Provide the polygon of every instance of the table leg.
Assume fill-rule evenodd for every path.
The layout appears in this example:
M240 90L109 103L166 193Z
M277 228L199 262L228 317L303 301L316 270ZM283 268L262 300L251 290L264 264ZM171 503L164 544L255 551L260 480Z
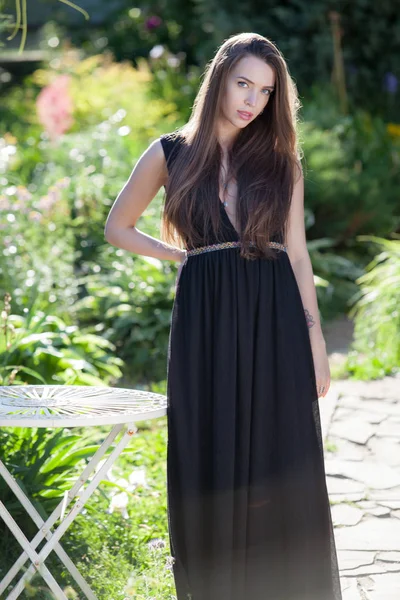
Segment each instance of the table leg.
M30 543L13 520L4 506L0 504L0 515L5 521L24 550L17 561L0 583L0 594L8 585L29 557L32 563L6 600L15 600L22 592L26 584L34 575L36 570L43 576L46 582L58 585L43 563L51 551L55 551L89 600L97 600L95 595L58 542L67 529L81 511L84 505L129 442L131 437L136 431L135 424L127 425L125 433L110 455L86 488L68 514L55 531L51 534L50 529L58 519L63 509L64 501L60 503L45 523L16 482L4 467L0 471L8 484L18 496L40 530ZM116 437L123 426L117 424L89 462L82 474L68 494L67 505L77 496L81 487L87 482L88 478ZM38 555L34 550L45 537L48 541ZM56 595L63 591L59 588L55 597L64 600L65 596Z
M63 591L57 582L44 564L40 561L39 556L32 548L28 540L10 515L2 502L0 500L0 514L6 524L16 539L24 549L32 563L37 570L41 575L57 599L58 600L68 600ZM10 594L7 598L11 598Z
M64 498L45 522L26 496L16 481L0 460L0 474L14 493L31 518L37 526L39 530L35 537L31 541L31 545L34 550L45 537L49 540L51 537L51 529L62 513L62 509L64 504ZM116 425L93 456L76 482L67 495L66 507L77 496L80 489L87 480L97 465L122 429L123 425ZM91 600L91 591L88 585L59 543L54 550L86 595ZM2 594L9 585L28 559L27 555L24 551L0 583L0 594Z

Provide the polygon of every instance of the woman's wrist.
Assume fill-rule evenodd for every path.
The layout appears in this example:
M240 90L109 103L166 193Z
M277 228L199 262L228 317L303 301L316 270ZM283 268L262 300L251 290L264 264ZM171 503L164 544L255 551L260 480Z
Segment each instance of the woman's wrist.
M178 249L180 248L175 248L173 251L171 259L172 260L179 263L183 262L186 258L187 254L186 255L186 250Z
M322 331L323 330L319 331L311 332L311 329L310 331L310 337L311 345L316 348L321 349L326 349L326 344Z

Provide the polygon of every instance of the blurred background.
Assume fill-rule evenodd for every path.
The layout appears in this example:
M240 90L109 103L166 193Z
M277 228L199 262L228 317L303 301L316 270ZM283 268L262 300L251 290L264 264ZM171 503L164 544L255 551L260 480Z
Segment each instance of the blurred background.
M400 20L393 0L312 0L247 0L162 0L136 3L126 0L77 0L76 6L57 0L14 0L0 3L0 385L35 384L116 385L166 393L166 357L177 264L134 255L110 246L104 239L104 223L111 206L142 152L159 134L171 131L188 120L204 67L226 36L252 30L273 40L285 56L302 102L300 132L304 152L306 231L315 277L321 319L330 356L332 378L375 379L400 373L400 122L399 118ZM102 598L174 598L168 552L165 507L166 420L155 423L143 423L133 456L123 459L113 487L92 500L87 514L70 530L68 544ZM19 476L26 482L37 482L36 501L49 510L83 458L67 460L69 449L47 433L1 432L0 437L4 461L17 464L16 452L24 443L36 448L58 448L64 469L56 483L49 476L56 463L46 471L46 456L39 463L36 454ZM159 238L163 197L161 190L138 222L139 229ZM98 509L108 507L107 525L112 542L105 544L100 532L104 525ZM3 566L15 556L4 529ZM79 596L65 573L59 570L71 599ZM50 598L38 582L29 597ZM95 563L106 565L107 575L100 575ZM138 475L128 484L128 473ZM88 535L92 554L87 555Z

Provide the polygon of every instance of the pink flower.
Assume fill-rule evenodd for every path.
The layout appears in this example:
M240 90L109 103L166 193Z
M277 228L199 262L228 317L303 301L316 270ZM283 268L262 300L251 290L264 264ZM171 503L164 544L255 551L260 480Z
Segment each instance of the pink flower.
M10 209L11 208L11 204L7 197L3 195L4 196L0 196L0 211L5 211Z
M157 15L153 15L146 20L146 28L149 30L156 28L162 23L162 19L158 16Z
M53 141L70 128L73 122L72 114L73 110L72 98L69 93L68 87L70 79L69 75L60 75L54 79L52 83L42 89L37 98L36 103L38 118Z

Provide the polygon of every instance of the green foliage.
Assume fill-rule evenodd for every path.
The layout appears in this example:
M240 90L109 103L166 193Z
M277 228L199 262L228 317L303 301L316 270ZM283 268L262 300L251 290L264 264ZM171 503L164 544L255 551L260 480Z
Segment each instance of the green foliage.
M84 467L86 458L94 453L98 446L89 444L87 435L82 431L77 435L66 429L49 430L42 428L6 428L0 430L0 443L2 450L2 461L18 481L20 487L33 501L35 507L43 519L57 506L65 491L70 489L75 481L76 477ZM0 482L0 497L15 518L26 513L1 477Z
M234 2L230 0L198 0L191 2L184 0L169 0L160 4L142 2L133 7L130 1L126 0L124 8L119 4L104 26L90 29L85 26L68 32L73 43L89 52L98 47L110 49L119 61L128 58L136 61L141 57L147 58L155 46L164 45L176 56L185 55L189 71L192 65L202 69L215 53L217 47L229 36L244 31L254 31L264 35L275 42L283 53L303 97L307 97L313 85L330 85L335 60L332 22L335 12L339 15L344 72L351 113L358 106L392 120L397 119L398 110L400 70L398 61L400 33L400 24L393 1L387 0L377 3L372 0L354 0L350 2L335 2L331 0L288 0L284 3L277 0Z
M0 385L43 383L48 384L102 385L115 382L121 375L121 359L113 355L115 347L111 342L97 335L80 330L77 325L67 325L62 318L35 310L35 304L24 315L10 314L10 299L8 294L5 303L5 310L1 312L0 347Z
M97 264L87 265L90 272L79 280L85 288L85 295L75 304L76 317L85 328L90 328L98 334L100 333L114 344L120 357L124 360L126 367L125 373L131 384L145 384L164 379L166 370L166 359L171 313L174 297L173 277L175 272L168 263L149 257L132 257L126 252L107 246L99 256Z
M166 416L155 421L143 422L130 445L133 452L133 459L127 455L123 456L112 473L112 479L121 484L138 468L145 470L145 483L137 485L128 495L127 516L116 510L110 514L105 514L117 490L109 486L102 486L102 494L97 494L90 503L86 514L79 516L68 537L65 548L69 554L78 557L78 566L89 581L100 598L147 600L151 597L176 600L171 569L168 534L166 483L166 463L167 441ZM85 540L90 540L90 548L86 548ZM105 567L99 570L99 564Z
M373 113L391 120L398 120L399 84L400 76L399 61L395 60L399 52L400 36L400 23L398 18L395 4L390 0L384 0L378 3L371 0L354 0L350 2L341 2L339 10L342 18L341 25L344 34L343 43L347 73L348 92L352 102L353 107L361 106Z
M0 290L13 290L13 304L20 310L36 301L36 308L47 309L49 305L58 305L58 310L67 312L75 300L78 292L74 278L74 241L73 230L66 225L71 217L64 188L70 183L64 178L57 181L43 194L33 195L23 186L9 186L0 198L0 214L1 228L4 247L0 260Z
M361 289L355 299L355 303L350 312L350 316L355 318L354 343L348 357L346 367L351 375L361 379L371 379L380 378L386 375L393 375L400 372L400 239L387 240L373 236L360 236L360 241L370 241L376 243L381 249L377 256L369 263L364 274L357 281Z
M78 132L98 124L104 120L108 119L118 111L124 114L124 125L135 132L143 142L157 133L156 127L159 121L166 119L173 123L178 117L175 105L162 98L154 99L149 103L148 92L148 85L152 77L148 64L143 61L138 69L134 69L129 62L120 63L114 62L110 56L101 54L92 56L82 60L77 51L70 51L63 54L57 64L57 68L37 70L32 77L32 83L41 87L46 86L57 74L68 74L70 78L70 93L73 99L75 124L70 131Z
M308 247L316 279L318 299L323 321L341 312L348 312L350 299L357 291L356 281L362 274L365 266L371 258L371 249L357 242L357 234L378 234L387 237L400 226L398 210L398 190L400 182L400 173L396 166L400 160L400 140L396 126L384 123L382 119L368 115L364 110L358 110L351 116L341 117L328 88L313 89L313 100L305 106L300 127L300 134L304 150L305 207Z
M363 271L355 262L339 254L334 251L335 240L327 238L322 238L316 240L308 241L307 245L312 264L320 313L321 323L335 317L338 312L346 312L348 308L348 304L349 298L355 294L357 289L355 281L357 277L361 276Z
M398 213L398 191L400 184L400 172L397 165L400 161L400 137L391 134L391 128L378 117L373 117L362 110L356 111L352 116L340 117L325 100L325 95L321 94L317 101L307 106L301 126L301 134L305 157L305 205L314 213L314 222L309 231L310 239L325 237L334 238L337 248L341 250L351 249L358 252L361 257L366 251L353 243L358 234L372 234L387 236L400 227L400 217Z
M341 22L344 69L348 87L350 111L361 105L368 110L390 119L397 119L396 103L399 97L399 89L394 93L388 90L385 80L389 72L400 80L399 65L395 58L399 50L400 27L392 0L383 0L379 5L371 0L357 0L337 3L330 0L289 0L284 3L276 0L237 2L222 0L216 4L213 0L197 0L193 3L188 3L184 0L169 0L165 10L159 12L162 18L175 20L180 27L190 32L190 41L195 53L192 63L203 65L211 58L217 48L228 36L244 31L255 31L274 41L282 52L295 79L301 95L307 99L309 89L313 84L324 85L331 81L334 61L334 46L331 19L332 10L338 12Z
M82 471L88 459L99 447L98 443L93 444L86 430L77 430L73 433L67 429L48 430L43 428L14 428L3 427L0 432L1 460L17 482L20 488L31 501L44 521L63 498L64 492L70 489ZM36 535L37 529L14 494L0 477L0 499L29 540ZM0 552L2 559L0 569L0 574L8 570L20 554L20 546L16 545L5 523L0 521ZM33 581L27 589L27 597L52 598L41 581L36 596L37 587Z
M9 245L0 261L0 281L4 288L13 290L13 312L22 312L35 301L35 310L53 313L52 307L57 303L59 319L69 328L87 326L83 337L113 342L107 349L115 349L129 365L128 378L141 382L164 378L170 314L173 300L172 276L175 270L169 265L139 257L133 258L109 245L104 238L104 225L111 205L153 130L152 123L166 115L169 109L157 110L157 102L147 114L148 123L120 107L135 94L138 113L146 113L147 76L144 69L137 75L128 66L102 64L96 56L79 64L72 58L69 66L79 84L73 93L77 101L76 119L86 126L86 130L65 135L55 145L44 139L36 145L40 152L40 160L35 156L33 165L24 166L23 142L7 134L5 138L6 147L12 147L6 173L8 183L18 183L17 173L27 173L27 186L10 185L0 197L0 209L5 217L4 233ZM160 229L154 218L161 213L160 201L158 197L142 216L140 222L150 234L157 235ZM62 363L52 356L51 377L62 377L55 365L68 367L65 379L76 378L76 369L72 371L64 349ZM38 71L31 79L38 88L52 78L50 72ZM105 353L101 370L108 364L114 373L109 353ZM84 379L104 375L100 369L99 373L86 373ZM19 262L17 281L14 276L16 256ZM81 350L76 347L74 359L81 359ZM45 369L49 360L36 363ZM35 355L37 351L34 347L28 354ZM92 102L92 93L100 98ZM172 128L165 119L164 128ZM18 208L11 216L11 206ZM90 86L81 85L87 78ZM42 328L43 339L49 338ZM121 85L119 97L114 94ZM79 339L74 335L71 345ZM24 367L33 368L29 361ZM33 157L28 152L28 162ZM104 119L104 112L111 116ZM82 369L79 378L84 376Z
M3 11L4 6L2 1L0 4L0 34L3 35L3 32L7 32L12 26L12 24L13 18L11 14L5 14ZM3 40L0 37L0 47L4 48L5 44Z
M98 125L118 113L114 122L124 121L123 125L129 128L136 141L142 145L148 138L157 134L160 122L165 121L166 129L179 118L175 104L162 98L149 98L148 85L153 75L146 61L141 62L139 69L134 69L130 63L115 63L108 54L95 55L82 59L78 50L69 50L59 55L59 57L44 69L39 69L25 79L22 86L11 88L4 99L6 110L2 114L0 131L3 133L12 128L13 134L21 141L40 131L35 105L38 93L59 75L68 75L70 79L68 90L73 102L73 115L74 123L70 131L79 132Z
M167 439L166 416L155 420L141 422L126 451L87 503L84 510L62 538L63 547L100 598L147 600L152 597L176 600L169 547L166 487L166 465ZM84 448L97 445L106 434L105 428L97 428L97 438L89 437L82 428L76 428L73 432L66 430L61 438L58 431L15 429L12 434L7 429L0 433L0 443L4 444L7 465L18 478L19 483L31 493L38 509L49 511L60 501L54 494L61 496L87 459ZM66 571L52 554L49 558L48 566L69 598L80 598L82 593ZM0 539L0 552L3 559L0 570L9 568L21 552L5 530ZM36 532L32 524L23 519L21 510L11 494L0 488L0 498L4 500L25 531ZM40 600L52 598L40 576L36 576L30 584L27 596ZM125 515L118 508L112 509L113 498L122 489L127 489L128 502ZM128 482L138 468L146 475L130 486ZM41 495L42 486L49 489Z
M180 118L185 122L189 120L192 110L193 102L199 87L201 75L201 71L199 67L194 65L188 66L186 63L186 55L183 51L175 55L162 45L157 45L152 50L148 59L153 75L149 82L149 93L153 99L157 99L161 98L176 105ZM145 61L142 59L139 63L141 64Z

